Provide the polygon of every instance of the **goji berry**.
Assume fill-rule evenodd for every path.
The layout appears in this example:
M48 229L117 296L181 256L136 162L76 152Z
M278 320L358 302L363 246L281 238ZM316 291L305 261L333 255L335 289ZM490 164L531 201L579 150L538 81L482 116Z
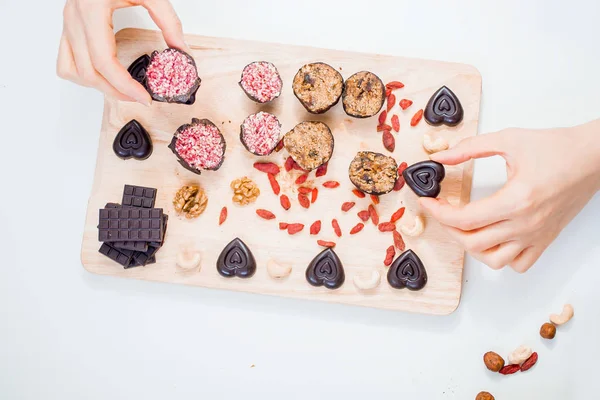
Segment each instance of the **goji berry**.
M320 177L326 175L328 167L328 163L325 163L317 168L316 171L315 175L316 177Z
M391 131L392 129L393 128L389 125L385 124L381 124L377 126L377 132L387 131Z
M405 182L404 178L402 174L403 172L408 166L406 162L402 162L398 168L398 178L394 186L394 191L398 191L401 190L405 183Z
M275 152L278 152L282 150L284 146L284 143L282 138L278 143L275 148Z
M302 168L294 161L293 165L292 166L293 169L295 170L307 172Z
M415 126L419 123L423 115L423 109L421 109L415 113L411 120L411 121L410 125L414 127Z
M384 263L385 266L390 266L393 261L395 254L395 250L394 246L389 246L386 251L386 256L383 263Z
M316 220L310 227L310 233L311 235L315 235L319 233L321 229L321 222L320 220Z
M396 99L395 95L392 92L387 98L387 110L388 114L389 112L393 107L395 105Z
M388 151L393 152L395 149L395 139L393 135L388 131L387 130L383 132L382 139L383 145Z
M289 224L284 222L280 222L279 225L279 229L281 230L285 230L287 229Z
M225 221L227 218L228 212L227 207L223 207L220 213L219 220L219 225L222 225Z
M336 181L327 181L323 183L323 187L333 189L331 188L336 188L340 186L340 183Z
M355 206L355 202L344 202L341 207L341 210L344 212L346 212L353 208Z
M289 210L291 206L291 203L288 196L284 194L280 196L280 203L282 207L286 210Z
M406 247L406 246L403 239L401 235L398 231L393 231L393 234L394 244L396 247L400 252L404 252Z
M401 176L405 169L407 169L408 165L406 162L401 162L398 168L398 172Z
M396 81L392 81L386 84L386 86L387 89L393 89L391 90L399 89L404 87L404 85L402 82Z
M384 125L387 117L387 111L385 110L383 110L380 114L378 118L379 125Z
M392 90L390 89L386 89L385 94L386 99L388 96L389 98L389 96L392 92Z
M308 209L310 206L310 201L306 195L301 193L299 193L298 196L298 200L301 206L304 208Z
M299 187L298 190L298 192L303 194L307 194L312 192L312 189L307 187Z
M359 198L365 198L365 193L357 189L353 189L352 191L354 195L355 195Z
M379 196L371 194L370 197L372 202L377 205L378 203L379 205L380 201Z
M296 179L295 184L300 185L304 184L306 181L308 177L308 174L302 174Z
M339 225L338 221L335 219L333 219L332 222L332 226L336 235L339 237L343 236L342 235L342 232Z
M293 224L289 224L287 228L288 234L293 235L303 230L304 226L303 224L297 223L291 223Z
M268 220L275 219L276 217L273 213L267 210L263 209L257 209L256 212L257 215L262 218Z
M275 177L273 174L269 173L268 176L269 181L272 189L275 195L279 195L280 191L280 186Z
M270 173L274 175L276 175L280 172L280 168L275 164L271 162L258 162L254 163L254 168L262 172L266 173Z
M312 190L311 197L311 203L315 203L318 197L318 190L315 186Z
M400 128L400 126L399 117L395 114L394 114L391 119L392 127L395 132L399 132Z
M528 370L534 366L537 363L538 359L538 354L537 352L533 352L529 358L521 365L521 371L524 372Z
M359 232L364 228L364 224L363 223L359 223L353 227L350 231L350 235L353 235Z
M390 222L393 223L397 222L403 215L405 211L405 207L402 207L397 210L397 211L393 213L390 219Z
M379 217L375 208L372 204L370 205L369 205L368 209L371 220L375 226L379 225Z
M285 170L288 172L292 170L294 163L294 161L290 155L286 160L284 166Z
M370 214L368 210L364 210L357 213L357 214L360 219L365 222L369 220L370 216Z
M379 231L384 232L391 232L395 230L396 228L395 224L390 222L382 222L384 223L380 223L378 226Z
M402 110L405 110L413 104L414 103L410 100L406 99L401 99L399 103L399 107L400 106Z
M520 370L520 366L517 364L510 364L512 365L507 365L500 369L499 373L505 375L513 374L519 371Z
M335 247L336 243L331 241L317 240L317 244L320 246L325 247Z

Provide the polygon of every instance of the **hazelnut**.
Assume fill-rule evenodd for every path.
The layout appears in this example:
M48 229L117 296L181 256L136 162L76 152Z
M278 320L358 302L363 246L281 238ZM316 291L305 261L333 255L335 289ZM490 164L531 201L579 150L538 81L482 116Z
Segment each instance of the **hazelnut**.
M546 339L552 339L555 337L556 333L556 328L553 324L549 323L545 323L541 326L540 331L540 336Z
M477 395L475 400L495 400L494 396L488 392L482 391Z
M497 372L504 367L505 363L504 359L499 355L497 353L493 352L489 352L485 353L483 358L486 366L490 371Z

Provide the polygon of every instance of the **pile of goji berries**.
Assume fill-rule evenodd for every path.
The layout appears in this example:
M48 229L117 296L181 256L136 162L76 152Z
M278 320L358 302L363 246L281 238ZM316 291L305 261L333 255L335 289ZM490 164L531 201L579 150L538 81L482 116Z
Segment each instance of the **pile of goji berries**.
M398 114L390 114L396 103L396 96L393 92L396 90L404 88L404 83L397 81L393 81L386 84L386 109L381 112L378 118L377 132L382 132L382 140L384 148L390 152L394 152L396 145L396 138L391 134L392 130L397 133L400 131L400 120ZM415 113L411 119L410 125L413 127L419 123L423 115L423 110L421 109ZM413 104L413 100L402 98L398 104L402 111L407 110ZM387 124L388 115L391 123Z

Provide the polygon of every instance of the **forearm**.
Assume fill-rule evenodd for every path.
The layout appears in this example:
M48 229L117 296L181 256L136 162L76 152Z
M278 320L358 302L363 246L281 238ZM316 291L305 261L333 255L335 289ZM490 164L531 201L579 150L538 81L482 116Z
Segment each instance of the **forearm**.
M598 119L572 128L574 131L574 140L581 140L584 145L585 153L580 155L589 161L589 177L594 186L596 191L600 191L600 119Z

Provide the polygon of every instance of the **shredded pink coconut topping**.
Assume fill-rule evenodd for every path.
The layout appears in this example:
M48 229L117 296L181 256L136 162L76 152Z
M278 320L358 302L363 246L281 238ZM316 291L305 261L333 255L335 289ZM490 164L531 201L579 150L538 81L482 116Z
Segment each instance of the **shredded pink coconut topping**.
M155 55L148 67L146 72L147 84L153 93L166 98L172 98L190 93L192 88L196 82L198 77L197 69L190 59L184 54L173 49L167 49Z
M243 123L243 130L242 139L251 152L258 155L268 155L276 146L280 139L281 127L277 118L272 114L261 111L246 118Z
M262 102L268 102L280 95L282 87L282 82L274 65L268 62L253 62L244 68L242 73L241 84L244 90L259 101Z
M209 169L217 167L220 163L223 157L224 151L224 146L218 128L212 125L202 124L194 124L179 133L176 141L175 148L180 157L191 166L198 169Z

